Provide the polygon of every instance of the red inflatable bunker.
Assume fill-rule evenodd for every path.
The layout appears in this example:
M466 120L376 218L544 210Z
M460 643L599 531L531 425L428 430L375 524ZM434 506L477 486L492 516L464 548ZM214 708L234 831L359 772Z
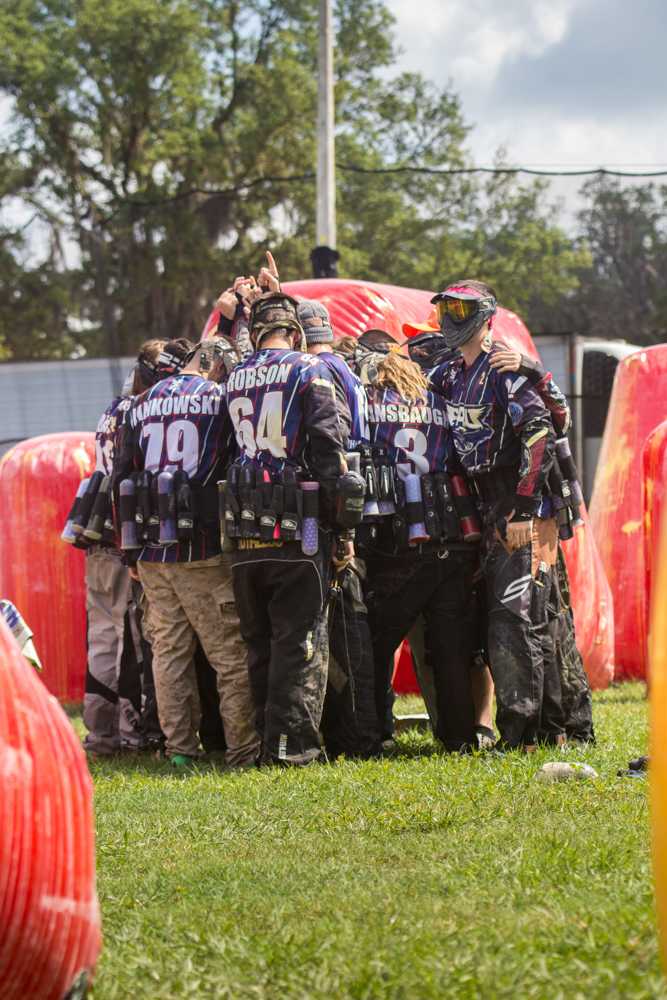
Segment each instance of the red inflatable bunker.
M91 780L83 752L69 721L25 659L4 623L0 623L0 995L3 1000L62 1000L74 983L86 981L95 967L101 944L99 911L95 887L95 863Z
M79 482L94 469L94 435L87 433L62 433L46 435L22 442L5 454L0 462L0 510L4 527L0 535L0 597L9 599L16 605L35 634L35 644L44 667L43 679L50 691L64 702L82 700L86 663L86 640L84 554L61 541L60 537Z
M655 619L657 608L653 611L652 606L656 599L655 588L658 566L658 556L660 541L660 524L667 524L667 419L649 435L645 445L643 455L643 500L644 522L644 551L646 582L645 630L648 656L648 645L649 625L652 615Z
M405 339L401 325L406 322L425 323L432 311L432 292L356 280L338 279L318 279L286 282L282 286L286 292L296 297L318 299L328 307L336 336L350 335L357 337L370 328L385 329L401 342ZM576 531L574 539L564 545L565 555L571 577L573 601L578 644L592 685L597 688L606 687L614 677L613 652L613 615L610 591L589 527ZM531 357L538 358L538 352L526 326L515 313L500 307L494 321L494 335ZM418 690L408 650L403 646L394 679L395 688L403 694ZM207 320L204 332L217 329L220 314L215 310Z
M597 470L591 506L591 521L598 547L613 595L615 622L615 658L619 678L642 678L646 676L646 574L644 554L642 484L643 480L642 453L648 436L667 416L667 345L661 345L630 355L618 364Z

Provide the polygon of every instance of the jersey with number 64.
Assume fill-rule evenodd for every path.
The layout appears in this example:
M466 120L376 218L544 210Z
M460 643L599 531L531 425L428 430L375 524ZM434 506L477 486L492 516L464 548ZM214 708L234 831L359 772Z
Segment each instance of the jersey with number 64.
M315 356L282 349L259 350L233 369L229 376L226 387L228 410L235 432L241 460L277 473L287 465L302 467L322 484L330 483L340 474L342 454L350 432L350 413L345 403L337 402L332 374L326 365Z
M371 385L367 387L370 434L371 444L386 449L390 460L395 465L402 480L409 474L425 475L446 470L453 455L453 445L448 423L445 400L428 390L421 402L409 402L393 389Z

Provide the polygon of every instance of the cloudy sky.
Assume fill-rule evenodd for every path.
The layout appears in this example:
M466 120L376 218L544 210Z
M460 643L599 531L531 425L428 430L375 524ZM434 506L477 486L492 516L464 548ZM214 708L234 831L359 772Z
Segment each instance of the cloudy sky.
M609 166L667 169L667 0L386 0L397 20L397 38L403 50L401 68L419 70L439 84L451 82L461 98L465 119L475 127L468 144L478 165L491 165L495 150L503 144L513 165L566 167Z

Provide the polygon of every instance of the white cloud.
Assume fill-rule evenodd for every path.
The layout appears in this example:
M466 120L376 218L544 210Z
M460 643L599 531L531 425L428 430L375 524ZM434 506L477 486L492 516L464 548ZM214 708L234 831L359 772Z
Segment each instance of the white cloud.
M575 168L606 166L636 169L664 168L667 163L667 84L661 69L667 34L667 8L662 0L643 0L633 7L632 19L625 21L627 0L386 0L397 21L397 40L403 51L398 68L419 71L439 85L450 82L461 99L464 118L473 128L467 144L477 165L489 165L501 145L514 165ZM565 198L568 214L576 209L581 177L554 183L554 191ZM623 33L618 30L619 18L625 19Z
M563 38L576 0L506 0L500 3L493 0L418 0L418 13L415 17L415 0L388 0L388 5L397 20L397 38L404 51L401 63L405 68L419 68L428 76L442 83L451 78L458 89L465 86L483 90L491 84L500 68L505 62L523 54L537 56Z

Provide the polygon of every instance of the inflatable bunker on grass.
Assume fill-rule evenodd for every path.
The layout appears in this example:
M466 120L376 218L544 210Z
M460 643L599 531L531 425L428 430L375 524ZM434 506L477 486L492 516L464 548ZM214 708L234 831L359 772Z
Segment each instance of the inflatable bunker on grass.
M617 369L598 464L591 505L591 522L604 568L612 590L615 622L615 660L619 679L644 678L646 674L646 636L647 598L643 527L644 522L642 457L644 446L650 434L667 416L667 345L662 345L632 354L620 362Z
M645 633L648 648L654 583L658 570L660 543L659 533L661 524L667 524L667 419L648 436L643 453L643 532L646 585L645 620ZM664 615L666 606L663 602L662 610Z
M653 535L656 545L654 566L655 571L650 599L650 617L648 665L650 674L651 720L650 766L652 841L656 904L660 937L663 970L667 973L667 741L665 737L667 726L667 615L665 611L667 604L667 507L663 504L653 523Z
M15 604L34 632L34 642L44 668L42 677L49 690L64 702L82 701L86 666L86 615L83 553L62 542L60 537L78 485L94 468L94 434L69 432L42 436L21 442L5 454L0 462L0 511L3 527L0 537L0 598L9 599Z
M65 714L28 664L4 622L0 622L0 995L3 1000L58 1000L83 996L100 950L100 920L95 885L95 862L91 781L83 751Z
M283 283L282 287L289 295L319 300L328 307L336 336L360 336L366 329L377 328L386 330L400 342L405 340L402 328L403 323L425 323L432 311L432 292L356 280L338 279L316 279ZM592 687L605 688L614 677L613 652L613 615L610 591L589 525L577 530L574 538L563 546L571 580L577 640ZM515 313L500 307L494 321L494 335L532 358L540 358L526 325ZM407 649L403 648L394 682L399 693L408 693L418 688ZM220 314L215 309L206 322L205 332L217 330Z

